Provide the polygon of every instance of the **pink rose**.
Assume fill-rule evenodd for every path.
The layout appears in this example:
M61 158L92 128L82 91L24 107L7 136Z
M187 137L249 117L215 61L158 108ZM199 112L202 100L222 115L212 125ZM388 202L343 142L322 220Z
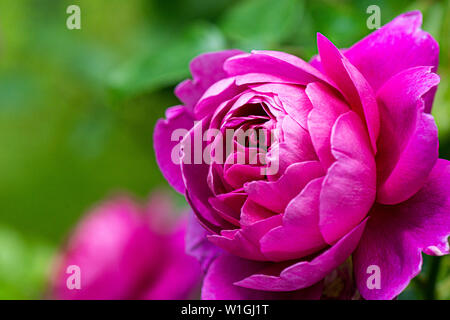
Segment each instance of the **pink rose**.
M191 62L192 79L182 82L174 91L184 104L167 109L166 118L156 123L154 143L158 163L165 177L174 188L185 195L204 231L195 228L191 229L188 249L202 260L206 272L202 294L204 299L297 298L320 298L324 279L352 255L356 285L364 299L391 299L396 297L421 270L421 253L440 255L449 253L450 218L449 197L450 166L448 161L439 159L437 127L430 113L439 78L436 72L438 61L438 44L430 35L420 29L422 18L420 12L410 12L400 16L346 50L338 50L323 34L317 36L318 56L308 63L284 52L260 51L245 53L235 50L203 54ZM224 139L227 129L250 131L246 139ZM379 283L368 285L372 270L379 270ZM218 133L219 139L202 136L207 131ZM235 147L221 154L224 144ZM253 134L262 129L267 130L265 136Z
M201 272L197 261L184 253L185 223L172 224L168 217L175 216L169 200L160 195L155 194L145 209L138 207L130 199L123 197L112 199L95 208L79 225L74 231L57 260L52 278L52 297L57 299L188 299L198 284Z

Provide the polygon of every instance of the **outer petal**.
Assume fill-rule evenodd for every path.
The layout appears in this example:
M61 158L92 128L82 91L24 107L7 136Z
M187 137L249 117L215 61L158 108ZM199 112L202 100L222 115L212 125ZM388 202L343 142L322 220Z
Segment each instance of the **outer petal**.
M236 50L226 50L224 51L205 53L198 56L191 61L190 68L193 78L193 80L189 79L185 80L176 87L175 92L177 96L190 111L192 111L197 102L207 89L209 87L214 83L228 76L222 67L226 59L235 55L243 53L242 51Z
M180 193L184 193L185 188L181 173L179 150L180 150L180 143L183 137L182 135L183 129L186 134L194 125L194 121L190 112L184 106L175 106L166 111L166 119L160 119L156 124L153 137L156 160L164 176L172 187ZM172 140L172 134L176 134L174 136ZM179 136L175 133L180 132ZM172 160L178 160L175 162Z
M376 173L375 162L370 147L370 143L360 118L354 112L349 111L338 118L333 128L331 140L332 152L337 161L330 167L323 183L320 200L320 229L325 240L331 244L346 234L363 220L369 211L375 199L376 189Z
M425 185L419 192L406 202L394 206L380 205L375 205L371 212L371 217L358 247L354 254L354 265L357 284L360 292L367 299L393 299L407 286L410 280L420 272L422 263L421 252L441 255L450 253L448 239L450 232L450 162L446 160L439 160L430 175ZM368 274L366 269L372 265L377 265L381 272L381 289L369 289L367 285Z
M220 248L216 246L209 241L207 239L208 232L198 223L197 219L192 212L189 216L185 240L186 244L186 253L196 258L199 262L203 271L206 271L209 267L212 261L223 252Z
M393 204L403 202L417 192L424 184L438 157L438 134L436 125L432 116L424 112L424 96L436 87L439 82L439 77L431 71L431 67L415 67L399 73L386 82L378 92L377 97L380 103L380 111L382 122L382 128L379 143L379 152L377 156L378 178L378 190L377 199L380 203Z
M432 66L435 73L438 64L439 48L437 42L428 33L421 30L422 16L418 10L400 15L392 21L360 41L345 51L345 55L350 61L364 76L369 82L373 89L376 91L390 78L396 74L406 69L417 66ZM431 108L432 99L430 99L430 105L426 108L428 113Z
M326 73L336 84L352 108L363 120L367 127L372 147L376 153L376 142L378 138L380 127L380 123L378 107L373 90L365 78L341 53L327 38L320 34L317 35L317 44L323 67Z
M253 290L244 288L234 285L234 283L246 277L267 267L267 263L258 262L241 259L237 257L225 254L215 260L212 264L204 280L202 292L202 299L209 300L295 300L300 299L311 300L319 299L321 294L322 288L321 282L305 289L291 292L273 292Z
M288 291L297 290L308 287L324 278L328 274L335 268L343 263L351 254L357 246L363 232L367 220L365 220L330 248L320 254L310 261L302 261L294 264L286 268L278 275L274 275L273 269L268 273L264 270L260 273L248 277L243 280L236 283L238 285L246 288L250 288L258 290L277 291Z

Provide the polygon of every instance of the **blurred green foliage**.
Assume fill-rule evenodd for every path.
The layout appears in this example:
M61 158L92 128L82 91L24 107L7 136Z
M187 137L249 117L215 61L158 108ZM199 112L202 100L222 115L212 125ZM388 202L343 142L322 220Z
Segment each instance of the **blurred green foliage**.
M366 8L372 4L380 5L382 25L404 11L419 9L424 13L424 28L437 39L441 46L440 84L433 112L440 130L441 157L450 158L450 125L449 52L450 8L449 1L411 0L390 1L356 0L351 1L323 0L312 1L296 0L174 0L170 1L156 0L7 0L0 3L0 298L43 298L52 255L81 215L94 204L117 190L127 190L143 198L155 187L168 187L156 166L152 145L152 130L157 119L162 117L166 108L177 103L172 91L175 84L189 76L188 62L199 53L227 48L281 50L295 54L307 60L316 53L315 34L320 31L340 47L347 47L370 32L366 26ZM437 286L438 298L450 299L450 258L442 260ZM66 7L74 3L81 7L82 30L66 29ZM406 298L423 298L415 281L401 297Z

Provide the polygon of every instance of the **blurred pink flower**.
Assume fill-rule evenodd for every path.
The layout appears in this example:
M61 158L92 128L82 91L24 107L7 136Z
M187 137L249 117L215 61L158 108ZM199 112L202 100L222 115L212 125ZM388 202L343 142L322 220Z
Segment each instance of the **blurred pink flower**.
M153 194L145 209L140 207L127 197L116 197L101 204L89 213L76 228L58 257L51 282L52 298L60 299L187 299L198 286L201 274L198 262L184 253L185 220L176 222L176 214L165 194ZM76 276L73 268L79 269L79 289L70 285L71 277Z

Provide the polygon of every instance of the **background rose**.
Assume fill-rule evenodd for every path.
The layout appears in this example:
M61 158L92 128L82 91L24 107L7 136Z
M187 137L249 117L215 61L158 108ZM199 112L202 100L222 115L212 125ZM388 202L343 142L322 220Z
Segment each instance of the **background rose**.
M438 45L430 35L420 30L421 16L418 11L402 15L342 53L327 39L319 34L317 40L319 55L309 64L296 57L281 52L257 51L248 54L233 50L202 55L191 62L192 80L186 80L177 87L176 93L184 105L170 108L155 128L154 143L158 162L167 180L179 191L185 193L199 221L209 232L208 239L227 253L219 253L208 247L209 262L203 288L203 298L320 297L321 280L354 252L353 261L357 285L363 297L369 299L391 299L399 294L420 270L422 253L444 255L449 249L447 238L450 233L450 220L448 202L448 161L438 159L437 129L430 112L439 77L435 73L438 61ZM178 142L170 140L172 131L182 128L190 130L185 140L192 139L199 129L236 127L262 127L279 128L281 136L270 148L279 152L279 173L273 176L261 176L258 165L226 164L174 164L169 156ZM382 271L381 289L369 290L366 285L366 270L369 265L379 265ZM236 152L245 152L245 145ZM194 120L203 120L194 126ZM232 160L237 155L227 155Z
M69 239L65 247L57 258L52 275L51 297L57 299L176 299L185 299L191 297L199 283L201 272L197 261L184 253L185 221L180 221L174 224L176 215L166 195L155 193L144 210L127 197L119 197L108 200L96 208L84 218ZM81 289L67 288L67 279L72 275L65 272L70 265L78 266L80 270Z

